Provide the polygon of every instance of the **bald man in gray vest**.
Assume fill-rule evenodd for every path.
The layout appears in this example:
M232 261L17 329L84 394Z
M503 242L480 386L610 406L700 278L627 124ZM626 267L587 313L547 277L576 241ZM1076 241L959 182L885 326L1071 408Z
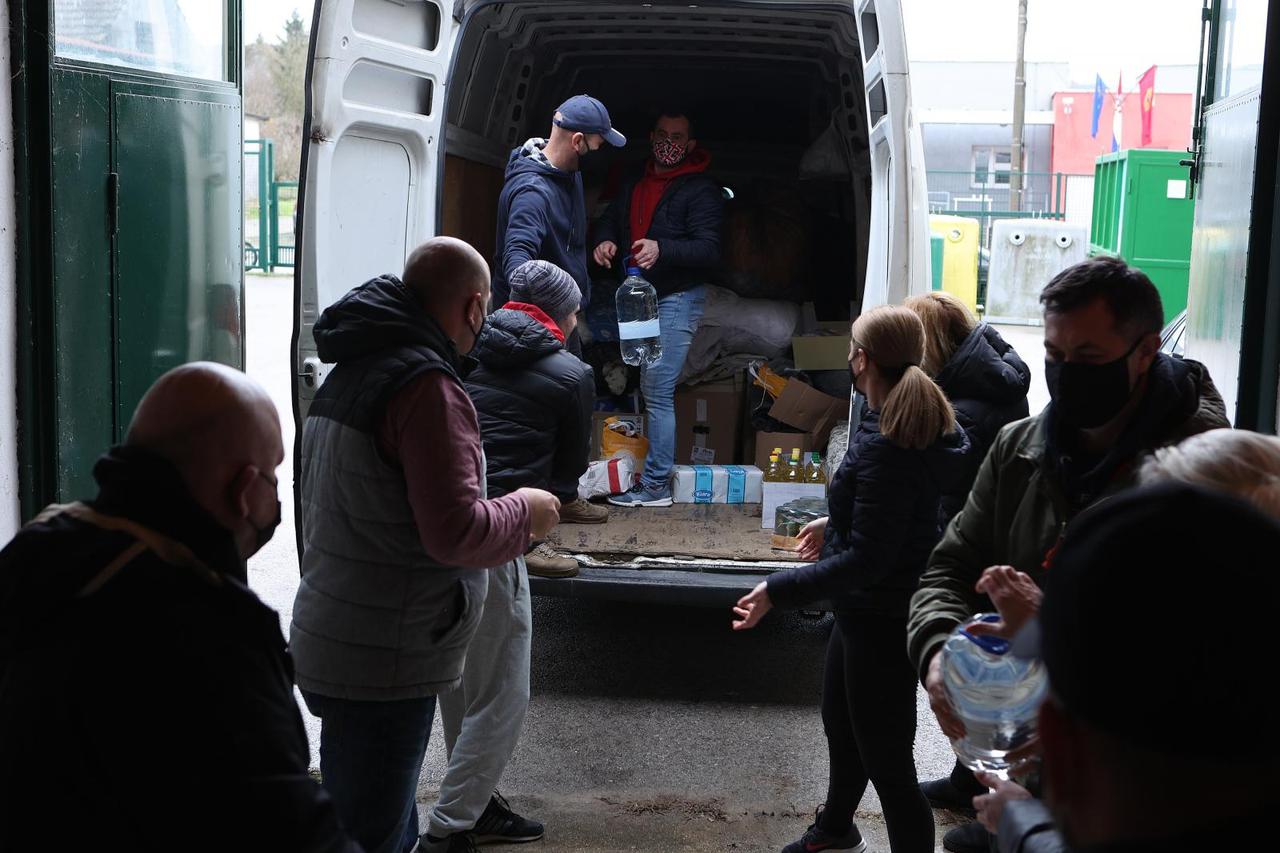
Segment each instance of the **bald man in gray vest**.
M516 559L558 521L559 501L545 490L526 488L490 501L486 496L485 463L476 412L461 381L471 366L467 356L482 329L489 287L488 265L471 246L451 238L433 238L411 253L402 278L386 274L355 288L324 312L313 329L320 359L336 365L319 390L303 427L301 469L303 553L301 585L294 606L291 641L304 700L321 721L321 772L346 828L371 853L403 853L416 847L419 834L416 792L438 694L459 685L467 649L479 623L487 590L488 569Z

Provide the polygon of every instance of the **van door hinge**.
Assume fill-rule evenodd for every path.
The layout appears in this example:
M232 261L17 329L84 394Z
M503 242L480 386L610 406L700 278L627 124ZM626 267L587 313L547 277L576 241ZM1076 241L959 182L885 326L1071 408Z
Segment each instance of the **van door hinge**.
M108 201L108 228L109 236L113 238L118 234L119 212L119 175L115 171L108 174L108 185L107 189Z

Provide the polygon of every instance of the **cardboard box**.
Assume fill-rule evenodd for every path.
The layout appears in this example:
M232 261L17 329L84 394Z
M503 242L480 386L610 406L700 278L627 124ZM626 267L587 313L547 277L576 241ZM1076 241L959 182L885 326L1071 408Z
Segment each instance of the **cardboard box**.
M678 388L674 398L676 425L676 465L722 465L737 462L745 396L745 386L740 378L723 382L709 383L687 388Z
M734 504L760 503L762 498L763 472L754 466L728 466L718 465L696 466L678 465L673 468L672 479L673 502L678 503L708 503Z
M779 421L809 434L812 442L811 449L824 450L831 431L839 421L847 419L849 401L829 396L796 379L791 379L770 409L769 415Z
M762 521L761 528L772 531L775 526L775 515L778 507L798 498L813 497L822 498L826 496L826 484L798 483L798 484L769 482L762 485Z
M799 336L791 338L795 367L807 371L822 370L847 370L850 337L848 324L840 323L841 332Z
M802 458L815 449L811 436L806 433L756 432L755 439L754 464L763 470L768 470L769 456L775 447L781 447L784 455L788 459L793 448L799 448L802 453Z

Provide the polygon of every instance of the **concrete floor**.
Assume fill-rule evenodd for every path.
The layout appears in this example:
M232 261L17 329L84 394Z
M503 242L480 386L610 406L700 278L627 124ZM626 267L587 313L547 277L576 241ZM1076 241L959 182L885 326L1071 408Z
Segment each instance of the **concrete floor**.
M651 607L534 599L533 697L522 741L501 786L516 809L546 822L549 834L535 849L554 851L773 851L802 834L824 794L828 760L819 712L820 672L830 621L793 614L773 614L757 629L742 636L729 631L730 613L679 607ZM247 276L246 288L247 370L267 387L279 406L287 449L293 440L288 349L292 322L292 280L287 277ZM290 466L279 470L285 518L273 541L249 563L251 585L281 616L286 633L298 576ZM918 704L917 767L922 780L948 772L954 758L921 693ZM1031 402L1033 412L1045 403L1038 328L1001 327L1036 373ZM445 763L438 722L420 781L419 799L426 809L433 802ZM857 817L872 850L888 851L879 803L870 789ZM319 726L303 709L315 765ZM939 842L950 816L937 813Z

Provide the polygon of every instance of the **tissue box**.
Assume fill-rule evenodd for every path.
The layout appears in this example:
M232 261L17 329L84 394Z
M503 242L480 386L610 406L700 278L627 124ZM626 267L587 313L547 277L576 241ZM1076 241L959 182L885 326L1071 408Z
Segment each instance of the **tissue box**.
M676 465L673 470L672 481L673 499L674 503L731 504L760 503L762 496L763 472L755 466L726 466L716 465L696 466Z

